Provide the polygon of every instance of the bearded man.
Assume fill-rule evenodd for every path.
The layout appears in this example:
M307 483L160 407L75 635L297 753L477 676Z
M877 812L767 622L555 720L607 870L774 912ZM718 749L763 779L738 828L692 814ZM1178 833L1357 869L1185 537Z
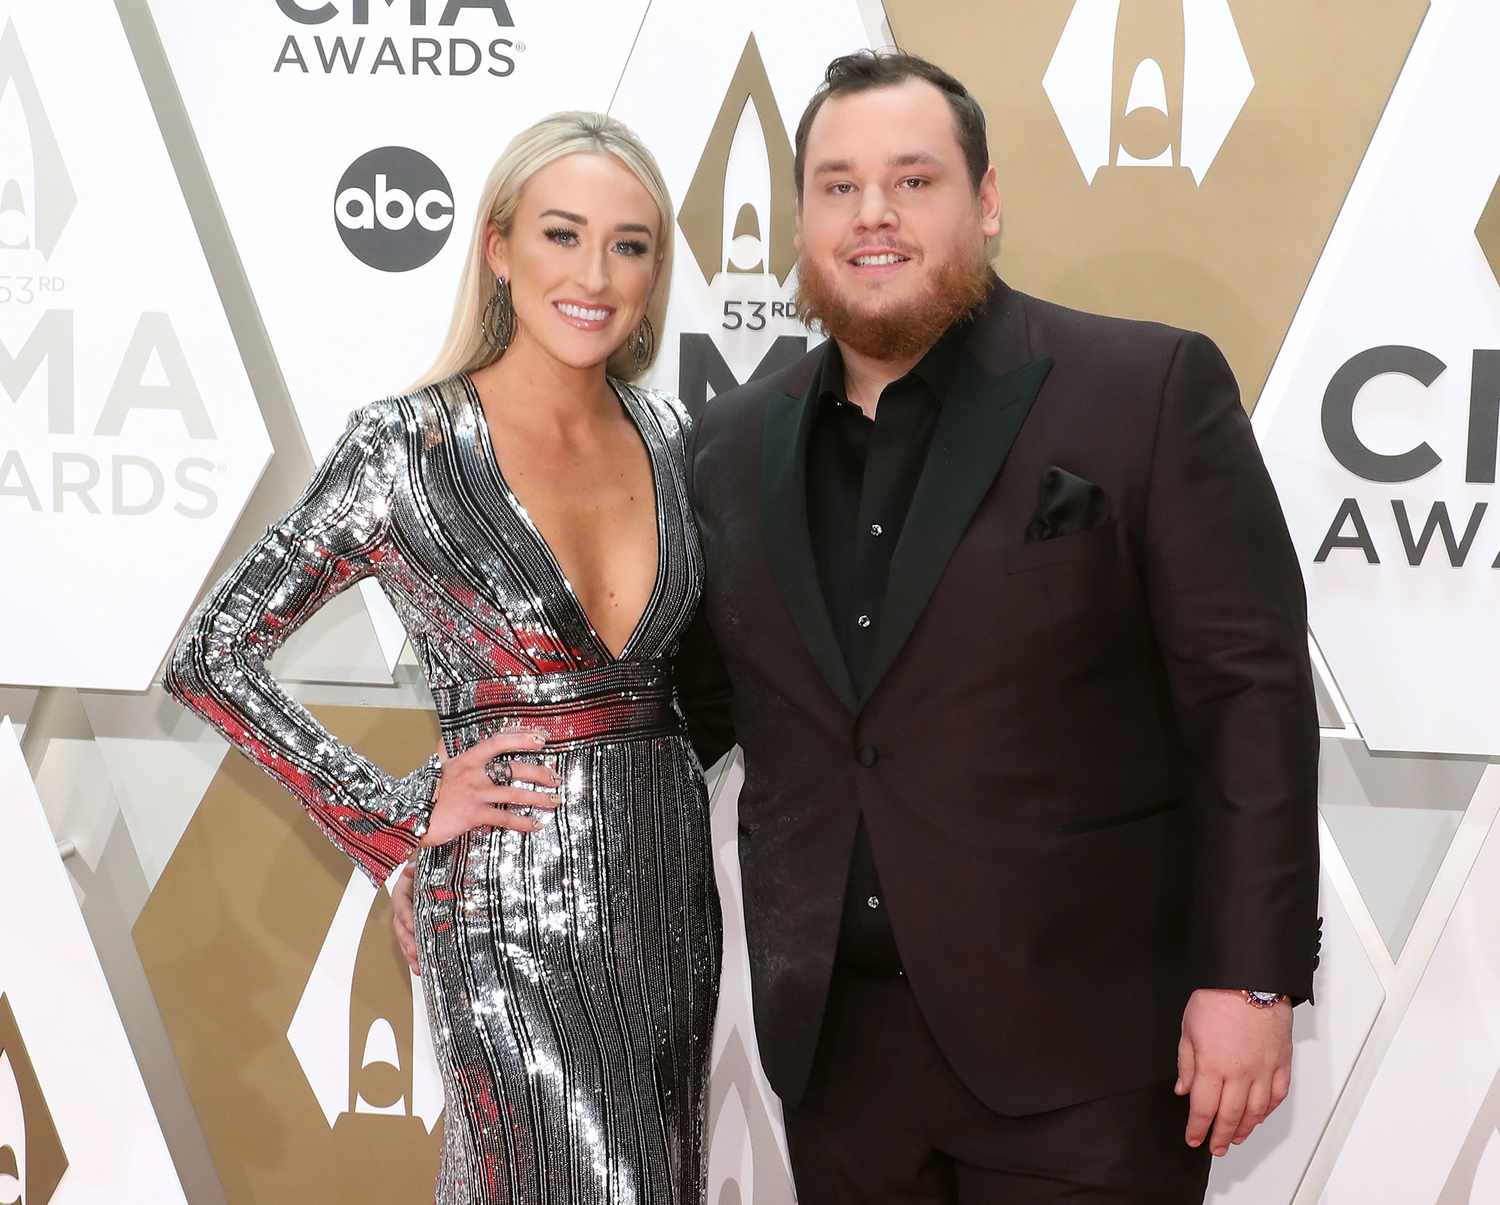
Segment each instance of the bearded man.
M707 567L702 627L681 661L681 699L707 757L737 740L744 752L739 844L758 1043L768 1079L781 1097L799 1202L1201 1202L1211 1159L1247 1136L1289 1092L1292 1003L1310 998L1317 947L1317 729L1299 565L1227 363L1204 335L1071 311L1009 289L987 264L1001 206L980 108L957 79L913 55L860 53L833 61L796 134L800 314L830 337L796 364L711 400L697 420L687 462Z

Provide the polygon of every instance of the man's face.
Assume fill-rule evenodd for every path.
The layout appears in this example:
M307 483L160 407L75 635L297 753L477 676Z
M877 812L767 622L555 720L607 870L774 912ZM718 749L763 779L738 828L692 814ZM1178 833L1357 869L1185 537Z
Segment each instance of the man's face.
M807 137L798 242L802 274L812 271L846 311L873 319L923 306L955 268L967 272L984 262L985 240L999 233L999 203L993 168L987 171L976 194L957 135L952 111L944 93L922 79L832 98L819 109Z

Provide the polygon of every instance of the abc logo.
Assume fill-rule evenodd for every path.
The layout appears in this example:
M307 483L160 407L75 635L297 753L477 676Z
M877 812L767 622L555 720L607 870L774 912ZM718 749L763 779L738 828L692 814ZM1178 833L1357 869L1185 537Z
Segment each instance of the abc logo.
M453 224L454 206L450 185L438 166L425 155L404 146L387 146L368 151L353 162L340 178L334 204L336 226L345 245L362 263L385 272L402 272L418 268L433 259L446 243Z

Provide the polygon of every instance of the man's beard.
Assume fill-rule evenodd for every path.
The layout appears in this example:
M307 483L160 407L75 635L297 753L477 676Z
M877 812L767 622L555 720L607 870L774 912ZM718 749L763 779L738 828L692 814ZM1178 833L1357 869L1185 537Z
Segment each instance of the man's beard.
M984 257L958 254L936 268L927 288L909 301L866 312L854 306L840 292L832 275L806 257L798 261L798 282L794 301L800 318L810 325L816 323L828 336L857 353L882 361L902 361L925 353L949 327L972 312L988 296L994 277Z

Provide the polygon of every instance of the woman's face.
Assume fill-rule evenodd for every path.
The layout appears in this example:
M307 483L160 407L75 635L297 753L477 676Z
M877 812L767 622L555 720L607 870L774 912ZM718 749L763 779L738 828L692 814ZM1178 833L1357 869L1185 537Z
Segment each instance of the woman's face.
M634 174L615 157L605 153L575 153L556 160L534 174L523 189L508 238L491 229L486 255L493 273L508 280L517 318L516 343L525 340L564 365L580 369L602 363L630 337L646 310L656 277L661 218L653 199Z

